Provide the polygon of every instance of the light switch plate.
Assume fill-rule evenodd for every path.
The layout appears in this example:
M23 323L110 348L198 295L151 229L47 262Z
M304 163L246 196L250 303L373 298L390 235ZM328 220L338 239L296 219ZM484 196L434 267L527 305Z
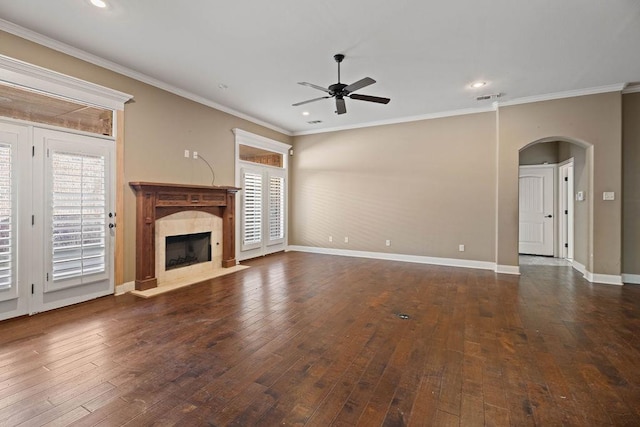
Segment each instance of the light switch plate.
M613 192L603 192L603 200L607 201L611 201L615 200L615 193Z

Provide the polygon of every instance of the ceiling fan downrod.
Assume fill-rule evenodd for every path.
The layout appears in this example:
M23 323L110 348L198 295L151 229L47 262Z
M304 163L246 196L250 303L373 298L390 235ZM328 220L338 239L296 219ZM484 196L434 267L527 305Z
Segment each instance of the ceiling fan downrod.
M341 83L340 64L343 60L345 56L342 54L336 54L334 55L334 59L338 64L338 83Z

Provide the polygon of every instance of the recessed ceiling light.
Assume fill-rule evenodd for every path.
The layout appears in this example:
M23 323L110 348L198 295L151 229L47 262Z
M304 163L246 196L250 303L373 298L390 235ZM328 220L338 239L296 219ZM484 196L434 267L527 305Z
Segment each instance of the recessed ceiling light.
M99 8L105 8L107 7L107 3L103 0L90 0L91 4Z
M484 87L487 83L483 81L479 81L472 83L470 86L473 88L479 88Z
M303 116L307 116L311 114L307 111L303 111L302 114Z

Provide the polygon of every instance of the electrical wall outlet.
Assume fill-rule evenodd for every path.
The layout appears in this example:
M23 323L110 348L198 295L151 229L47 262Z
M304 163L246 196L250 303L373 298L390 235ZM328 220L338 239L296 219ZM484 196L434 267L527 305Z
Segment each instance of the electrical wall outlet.
M464 244L460 244L459 246L459 250L460 252L464 252L465 250L465 246Z
M184 156L185 158L189 158L190 157L190 153L189 150L184 150Z
M347 243L349 242L349 238L348 237L344 237L344 242Z
M386 240L385 243L386 246L390 246L391 245L391 241L390 240Z
M329 242L333 242L333 237L330 235L328 239L329 239Z
M611 201L615 200L615 192L603 192L603 200L607 201Z
M197 151L193 151L193 159L198 159L198 153Z

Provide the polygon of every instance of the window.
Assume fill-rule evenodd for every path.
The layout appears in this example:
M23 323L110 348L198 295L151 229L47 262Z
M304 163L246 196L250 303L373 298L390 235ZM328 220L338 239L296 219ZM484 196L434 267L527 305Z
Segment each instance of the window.
M252 246L260 245L262 241L262 174L245 171L243 174L243 180L242 184L243 194L242 198L243 202L242 207L242 245L244 249Z
M236 143L236 184L240 189L237 208L241 221L238 221L236 246L239 250L236 256L239 261L276 252L286 250L287 230L287 170L291 146L286 144L234 128Z
M25 89L0 84L0 97L6 101L0 103L0 116L40 123L109 136L113 136L113 110L106 108L102 108L79 103L75 101L60 98Z
M270 176L269 181L269 239L270 243L284 238L284 177Z
M283 154L255 147L240 144L239 151L240 160L260 164L282 168L284 164L283 159Z
M13 180L12 171L13 166L11 145L5 144L0 144L0 291L10 289L14 281L14 240L13 236L14 214Z
M54 151L52 155L53 188L52 201L52 234L53 282L91 274L104 272L106 264L105 237L106 222L105 213L106 200L105 179L105 162L103 157L59 152Z

